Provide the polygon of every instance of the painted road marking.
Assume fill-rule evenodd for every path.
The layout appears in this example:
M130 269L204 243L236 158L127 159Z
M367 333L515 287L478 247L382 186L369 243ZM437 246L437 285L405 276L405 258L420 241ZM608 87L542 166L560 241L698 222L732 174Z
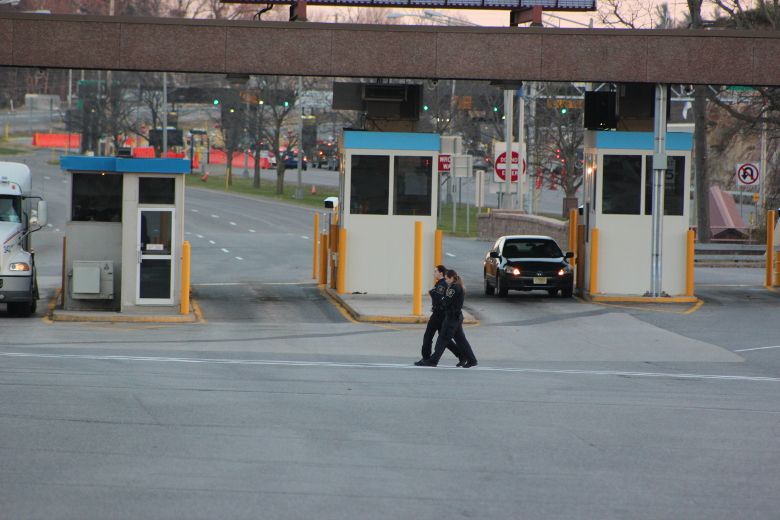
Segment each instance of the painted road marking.
M218 215L212 214L211 216L212 218L219 219L220 217Z
M196 209L191 209L192 212L197 213L200 211Z
M204 238L203 235L199 234L196 234L196 237L201 238L201 239Z
M242 359L198 358L131 356L64 354L43 354L8 352L0 352L0 356L22 358L76 359L81 360L144 362L241 365L340 368L399 369L421 369L410 364L384 363L342 363L338 362ZM488 367L479 365L468 370L470 372L497 372L560 375L574 375L620 377L635 377L681 379L734 381L747 382L769 382L780 383L780 377L746 376L719 374L672 373L599 370L567 370L500 367ZM462 370L455 367L439 367L439 370ZM425 372L430 372L429 368L424 368Z
M449 257L453 257L453 258L457 256L451 253L447 252L444 254Z
M306 240L310 239L310 237L303 235L301 237L302 239L306 239Z
M243 260L243 258L239 256L236 256L235 259L238 260Z
M742 352L753 351L771 349L776 349L780 348L780 346L768 346L766 347L751 348L745 349L736 350L733 352Z
M237 225L236 223L231 221L231 222L228 223L232 226L236 226Z
M251 233L255 233L256 231L253 229L252 229L247 230Z
M226 253L229 253L229 250L225 248L221 248L222 251Z
M215 245L215 241L211 240L209 240L209 243L213 245Z

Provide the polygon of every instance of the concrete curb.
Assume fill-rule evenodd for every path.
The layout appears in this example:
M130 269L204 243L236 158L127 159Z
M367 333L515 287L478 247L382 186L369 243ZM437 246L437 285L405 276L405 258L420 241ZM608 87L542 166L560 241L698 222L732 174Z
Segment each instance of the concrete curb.
M400 316L396 315L366 315L359 312L341 298L336 291L326 285L317 285L323 295L332 303L346 316L350 319L356 322L385 324L389 323L404 324L426 324L430 316L426 315L414 316L416 315L404 315ZM464 318L464 325L478 325L480 321L473 318Z
M71 311L66 311L56 308L59 297L59 288L48 304L46 313L43 318L46 322L77 322L110 323L180 324L205 323L200 307L197 302L191 298L191 308L190 313L183 315L132 315L113 312Z

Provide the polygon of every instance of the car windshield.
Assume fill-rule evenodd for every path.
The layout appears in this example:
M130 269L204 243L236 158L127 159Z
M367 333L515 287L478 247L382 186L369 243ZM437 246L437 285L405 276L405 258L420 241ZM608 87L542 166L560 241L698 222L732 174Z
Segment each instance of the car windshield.
M520 239L516 240L506 241L503 247L502 256L509 258L559 258L563 256L562 252L555 242L550 240L538 239Z

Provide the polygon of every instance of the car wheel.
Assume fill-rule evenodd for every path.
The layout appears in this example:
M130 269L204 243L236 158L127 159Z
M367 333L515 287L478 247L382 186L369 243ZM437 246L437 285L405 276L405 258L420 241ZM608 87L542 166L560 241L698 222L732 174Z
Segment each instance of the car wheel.
M505 286L505 282L502 282L502 278L500 274L501 273L498 273L496 279L496 289L499 297L503 297L507 296L508 292L508 288Z
M485 295L492 296L495 294L495 288L488 280L487 274L485 272L484 277L484 287Z
M558 289L548 289L548 292L549 296L554 297L558 294Z
M573 295L573 286L569 286L561 290L561 296L565 298L571 298Z

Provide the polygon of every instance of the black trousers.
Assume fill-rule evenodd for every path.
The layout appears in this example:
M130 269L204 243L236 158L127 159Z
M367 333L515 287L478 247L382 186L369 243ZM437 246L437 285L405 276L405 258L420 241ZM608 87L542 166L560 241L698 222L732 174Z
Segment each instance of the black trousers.
M444 320L444 312L433 312L429 318L423 338L423 341L421 349L421 354L423 359L428 359L431 357L433 345L433 338L436 333L440 331Z
M445 348L449 348L458 359L473 362L477 361L471 346L466 338L462 327L463 319L463 314L456 316L446 316L443 323L433 352L429 360L432 364L437 364L443 354Z

